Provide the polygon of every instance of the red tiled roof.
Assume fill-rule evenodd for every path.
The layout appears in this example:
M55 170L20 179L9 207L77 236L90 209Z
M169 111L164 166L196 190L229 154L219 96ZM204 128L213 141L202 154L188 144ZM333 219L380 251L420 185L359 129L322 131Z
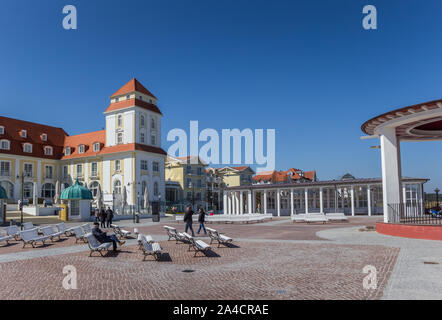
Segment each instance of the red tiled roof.
M86 157L95 156L99 155L105 144L106 134L106 130L97 131L66 137L64 144L65 147L70 147L71 150L71 154L67 156L63 156L62 159L69 159L81 157ZM97 142L100 143L100 152L93 152L93 144ZM81 154L78 153L78 146L85 145L85 152Z
M130 81L123 86L111 96L111 98L115 96L122 95L136 91L150 96L156 99L156 97L140 83L137 79L133 78Z
M302 170L291 168L286 171L275 171L277 170L261 172L253 177L252 179L257 182L264 181L274 183L289 182L289 172L292 172L291 180L294 181L302 179L306 179L314 181L316 177L316 171L312 171L304 172L304 176L299 175L298 172Z
M61 159L63 160L86 157L96 155L101 155L114 153L118 153L132 151L142 151L159 154L166 155L168 154L161 148L145 145L133 143L131 144L125 144L117 145L109 147L103 147L99 152L95 153L91 153L87 154L87 151L83 154L76 153L75 155L65 156ZM92 146L89 147L92 148Z
M156 105L137 99L128 99L130 100L125 100L117 102L111 103L106 110L105 113L110 111L119 110L131 107L136 106L158 113L162 115L161 111L159 109Z
M52 159L58 159L61 157L63 150L63 145L65 137L69 135L64 130L60 128L44 125L26 121L14 119L0 116L0 126L5 127L5 133L0 136L0 140L5 139L10 141L10 150L0 150L0 153L26 156ZM23 152L23 143L32 143L32 153L27 153ZM53 156L44 155L44 146L51 146L53 149ZM23 139L20 135L21 130L27 130L27 137ZM41 137L43 133L47 134L47 141L42 141Z

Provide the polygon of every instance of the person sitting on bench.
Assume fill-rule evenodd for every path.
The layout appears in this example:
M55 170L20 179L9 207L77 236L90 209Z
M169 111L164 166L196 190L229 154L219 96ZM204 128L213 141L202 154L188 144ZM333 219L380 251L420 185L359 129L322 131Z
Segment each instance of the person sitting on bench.
M113 234L109 236L99 228L99 223L95 221L94 226L94 230L93 228L92 233L95 237L100 243L105 243L112 242L113 244L113 250L116 251L117 247L117 242L121 247L125 242L126 241L121 241Z

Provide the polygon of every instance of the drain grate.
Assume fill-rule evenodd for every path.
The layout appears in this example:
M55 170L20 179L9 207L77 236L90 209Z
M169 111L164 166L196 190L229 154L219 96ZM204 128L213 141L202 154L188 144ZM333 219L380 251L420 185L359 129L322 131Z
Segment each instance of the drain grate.
M437 265L439 265L439 262L428 261L424 261L424 264Z
M190 273L195 272L195 270L189 269L186 269L184 270L181 271L185 273Z

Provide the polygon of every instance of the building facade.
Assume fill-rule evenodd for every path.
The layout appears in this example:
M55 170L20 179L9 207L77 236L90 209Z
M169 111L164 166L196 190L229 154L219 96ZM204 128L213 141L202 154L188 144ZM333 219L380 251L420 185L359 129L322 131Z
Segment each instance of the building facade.
M77 180L91 190L95 197L99 187L104 195L104 204L117 206L124 201L129 206L142 205L146 189L149 201L160 201L165 198L164 167L166 153L161 146L161 124L162 114L157 105L157 98L136 80L132 79L110 97L110 104L104 112L106 126L104 130L77 135L69 136L63 129L4 117L0 117L0 185L7 190L8 198L16 201L22 197L32 199L36 190L39 198L53 198L57 180L63 189L71 185Z

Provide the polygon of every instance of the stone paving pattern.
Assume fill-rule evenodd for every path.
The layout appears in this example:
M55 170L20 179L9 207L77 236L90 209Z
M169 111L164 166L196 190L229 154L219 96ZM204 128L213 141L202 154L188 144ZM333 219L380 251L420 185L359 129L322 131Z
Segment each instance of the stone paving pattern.
M380 298L397 256L399 250L382 246L363 246L323 244L254 243L240 242L236 247L216 248L208 255L195 257L186 244L177 244L173 241L162 241L161 245L166 253L159 263L150 257L143 261L141 252L134 246L123 246L121 251L115 255L89 257L89 252L38 258L0 264L0 272L2 276L2 289L0 293L0 299L254 299L376 299ZM378 271L378 290L363 290L362 282L365 275L362 270L366 264L375 265ZM78 273L78 290L66 290L62 288L63 275L62 270L65 265L74 265ZM191 273L183 273L185 269L195 270Z

